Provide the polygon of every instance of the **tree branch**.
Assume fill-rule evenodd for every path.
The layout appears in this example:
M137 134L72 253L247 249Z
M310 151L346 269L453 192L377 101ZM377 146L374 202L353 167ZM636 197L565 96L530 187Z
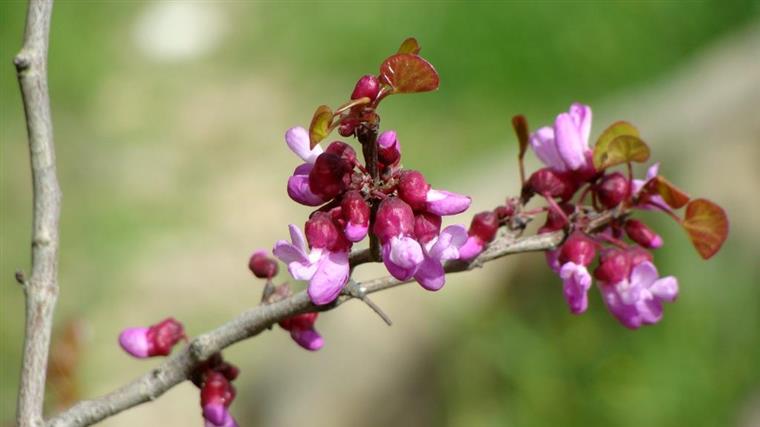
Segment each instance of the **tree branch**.
M54 144L47 80L47 64L48 42L53 0L29 0L23 47L14 60L17 71L26 117L33 182L33 219L31 275L27 280L20 275L26 298L26 316L25 335L17 409L17 425L21 427L41 426L48 356L54 309L58 294L57 271L58 247L58 225L60 213L61 193L56 175Z
M120 412L145 402L155 399L176 385L187 379L197 364L214 354L233 344L256 335L284 319L303 312L314 311L328 311L352 299L361 297L354 294L343 294L334 303L324 306L315 306L311 302L305 290L285 299L271 304L263 304L246 311L230 321L209 332L195 338L184 349L165 360L161 365L126 385L108 394L95 399L82 401L47 421L46 427L80 427L94 424ZM491 243L482 254L470 262L450 261L444 267L447 273L463 272L480 267L485 263L511 254L540 251L552 249L562 242L567 234L563 231L518 238L518 232L509 231ZM414 280L400 281L392 277L384 277L354 285L362 288L362 294L366 295L412 282ZM609 211L591 220L585 228L589 232L607 223L621 213L615 211ZM369 262L365 249L352 254L351 266Z

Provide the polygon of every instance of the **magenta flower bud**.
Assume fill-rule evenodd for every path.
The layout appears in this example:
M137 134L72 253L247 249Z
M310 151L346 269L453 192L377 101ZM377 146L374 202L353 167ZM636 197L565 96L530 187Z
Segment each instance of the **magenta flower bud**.
M346 189L350 183L352 166L338 155L326 152L318 156L314 165L309 174L309 188L312 193L323 199L328 200L334 198Z
M617 206L627 197L629 190L629 181L618 171L603 177L596 190L597 195L599 200L606 208L611 209Z
M648 251L640 247L636 246L632 246L625 250L630 260L631 266L635 266L643 262L653 262L653 258L652 254Z
M474 216L471 222L468 234L471 236L475 236L479 238L482 243L487 243L492 241L495 237L499 227L499 220L497 214L491 211L485 211L479 213Z
M228 408L236 396L236 391L227 378L221 372L211 371L207 375L205 380L201 388L201 405L204 419L213 426L220 427L226 427L236 424L229 413Z
M628 219L625 224L625 231L629 238L641 246L648 249L655 249L661 247L663 244L663 239L646 225L642 222L634 219Z
M443 190L431 189L427 192L425 210L431 213L442 216L447 215L455 215L463 212L467 210L471 203L471 197Z
M309 163L305 163L298 166L294 171L292 176L288 178L287 188L287 192L290 198L298 203L308 206L318 206L323 204L328 200L326 200L312 192L309 185L309 175L314 166Z
M399 197L408 204L414 210L419 210L425 207L428 191L430 190L430 186L426 181L424 177L420 172L413 170L406 170L401 173L399 178L398 191Z
M439 235L442 221L440 216L427 212L423 212L415 215L414 235L421 244L424 244L428 242Z
M347 239L352 242L356 242L360 241L366 237L368 231L370 219L370 207L364 199L359 191L352 190L345 193L342 200L340 210L342 217L345 221L344 233Z
M372 75L365 75L359 79L352 93L351 98L353 100L361 98L366 97L373 101L376 99L380 90L380 83L376 76Z
M345 161L350 165L354 165L357 159L355 150L349 145L343 142L339 141L333 141L327 148L325 152L334 154L338 156Z
M593 261L596 255L596 243L584 234L579 232L575 232L567 239L560 249L558 261L562 264L570 262L574 263L578 265L587 266Z
M380 134L377 139L378 149L378 158L381 164L388 166L395 166L400 162L401 156L401 151L399 141L398 143L396 132L391 130L392 131L386 131Z
M594 277L602 282L610 284L618 283L629 275L631 267L631 260L627 252L617 249L609 249L602 254L601 261L599 265L594 272Z
M339 134L344 137L349 137L354 135L355 129L357 125L357 122L353 120L343 120L338 128Z
M549 168L542 168L532 174L529 179L527 185L530 190L534 193L549 197L556 198L558 197L564 200L571 198L575 191L575 186L570 178L566 174L555 171Z
M557 231L563 229L567 224L566 219L557 213L554 209L550 209L547 213L547 218L545 224L537 231L540 233L547 233ZM572 214L574 211L573 205L565 203L559 206L565 214L568 215Z
M165 356L169 354L175 344L186 337L184 331L182 324L170 317L157 324L146 328L142 327L137 327L127 328L119 335L119 342L122 348L128 353L137 358L144 358L156 356Z
M399 198L395 197L388 197L381 202L378 208L373 232L378 236L382 244L388 241L393 237L400 236L408 236L412 234L414 230L415 220L413 212L409 205Z
M336 226L331 215L326 212L315 212L305 224L305 233L307 241L312 248L326 248L331 251L337 251L344 250L349 246L342 234Z
M304 349L311 351L319 350L324 344L324 340L314 328L318 313L314 312L299 314L283 320L279 322L280 327L290 332L292 339Z
M250 270L257 278L270 279L276 275L278 271L278 267L276 261L268 256L266 251L262 250L258 250L251 255L248 266Z

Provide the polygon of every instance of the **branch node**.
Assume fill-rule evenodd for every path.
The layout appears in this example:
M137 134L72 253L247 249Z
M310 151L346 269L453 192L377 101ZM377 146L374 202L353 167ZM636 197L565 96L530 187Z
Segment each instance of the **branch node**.
M22 51L14 58L13 62L17 70L17 72L21 72L27 70L31 65L31 59L26 52Z
M26 288L27 284L27 280L23 271L18 269L15 273L15 278L16 282L24 288Z

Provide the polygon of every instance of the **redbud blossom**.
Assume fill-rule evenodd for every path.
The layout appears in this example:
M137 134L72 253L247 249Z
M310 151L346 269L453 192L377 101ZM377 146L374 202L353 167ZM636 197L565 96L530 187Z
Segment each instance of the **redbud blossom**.
M570 309L573 314L580 314L586 311L588 304L587 293L591 286L592 278L586 267L594 260L596 253L596 244L582 233L574 232L565 242L559 250L557 261L558 273L563 282L563 293Z
M223 374L218 372L210 372L207 376L205 381L201 389L201 404L203 416L206 421L206 426L223 427L237 427L237 423L231 415L228 409L235 397L236 393L234 388Z
M249 261L249 269L256 277L264 279L269 279L277 275L278 269L276 261L268 256L267 252L263 250L259 250L254 252Z
M370 221L370 208L368 204L364 199L360 192L353 190L345 193L341 202L341 210L342 216L345 221L344 233L347 239L352 242L357 242L362 240L367 235Z
M599 200L606 208L611 209L617 206L628 196L629 190L629 184L628 179L618 172L614 172L614 173L604 176L598 185L596 192Z
M466 243L460 249L460 259L468 261L473 259L483 251L486 245L492 241L495 237L499 227L499 216L494 212L487 211L476 214L472 219L468 233L469 236Z
M400 144L397 139L396 132L391 130L383 132L377 137L378 151L378 157L381 164L387 167L396 166L400 162L401 154Z
M594 272L594 277L602 282L611 283L615 283L619 282L629 275L631 266L631 259L626 251L616 248L612 248L602 252L600 263Z
M589 160L589 140L592 115L590 107L577 103L573 103L568 112L559 114L556 119L553 127L544 127L540 128L530 136L529 141L532 148L541 161L550 168L559 172L571 170L579 170L587 167Z
M353 166L340 156L334 153L325 152L318 156L311 171L309 173L309 187L312 193L326 200L332 199L344 191L350 182Z
M423 212L416 215L415 214L414 235L421 244L427 243L434 238L440 233L442 220L440 216L427 212Z
M655 249L661 247L663 244L663 239L646 225L642 222L634 219L628 219L625 224L625 231L629 238L644 248L651 249Z
M365 97L369 98L370 100L374 101L378 95L380 88L380 83L376 76L372 75L365 75L359 79L359 80L356 84L351 96L351 100L359 99Z
M419 210L424 208L426 203L427 194L430 189L430 185L426 181L424 177L420 172L413 170L405 170L400 174L398 186L398 193L400 198L405 202L414 210Z
M315 312L309 312L296 315L285 319L278 323L284 329L290 332L292 339L303 348L310 351L316 351L323 347L325 341L313 327L319 314Z
M383 261L390 274L400 280L407 280L413 277L424 258L421 245L411 236L414 230L415 220L411 207L398 197L389 197L380 202L373 231L382 243Z
M170 354L173 346L178 342L186 337L184 331L182 324L170 317L157 324L147 327L132 327L124 329L119 337L119 343L124 350L131 355L137 358L144 358L156 356L165 356Z

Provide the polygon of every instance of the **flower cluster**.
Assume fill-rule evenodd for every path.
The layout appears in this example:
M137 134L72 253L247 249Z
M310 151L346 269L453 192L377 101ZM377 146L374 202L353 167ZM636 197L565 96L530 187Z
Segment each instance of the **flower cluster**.
M548 203L546 223L539 229L540 233L568 230L573 231L560 247L547 253L548 264L563 280L563 291L571 312L578 315L588 308L588 294L593 280L589 270L599 254L599 260L593 273L607 308L625 326L632 329L658 322L663 314L662 302L673 302L678 294L678 281L672 276L660 277L654 263L651 251L663 246L663 239L641 220L628 218L635 209L660 211L674 218L686 229L700 253L706 258L716 253L725 237L725 213L713 203L703 199L693 200L658 174L658 163L650 167L645 180L633 179L632 163L648 161L650 151L633 126L625 122L617 122L604 131L593 149L589 145L592 113L588 106L576 103L566 112L558 115L553 126L540 128L521 141L525 145L529 145L545 166L532 174L523 187L523 204L535 195L542 196ZM605 212L616 213L606 225L592 229L588 227L590 218ZM672 211L687 205L686 218L682 221ZM618 165L627 165L627 175L609 169ZM706 228L708 234L715 233L719 238L712 240L701 234ZM516 129L519 137L527 134L526 129ZM699 226L699 233L692 233L694 227ZM709 212L707 221L702 214L705 211ZM590 205L585 203L590 194ZM623 240L627 236L631 243Z

